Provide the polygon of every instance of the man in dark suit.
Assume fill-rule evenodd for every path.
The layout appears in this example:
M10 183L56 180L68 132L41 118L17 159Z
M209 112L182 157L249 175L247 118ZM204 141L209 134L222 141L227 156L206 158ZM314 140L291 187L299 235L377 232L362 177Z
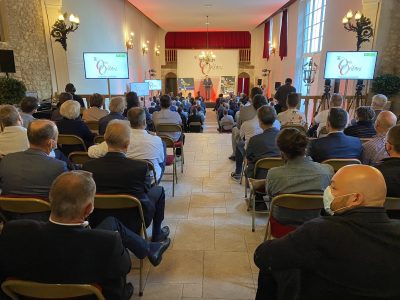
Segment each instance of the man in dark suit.
M30 220L11 221L6 224L0 236L0 283L9 276L24 280L49 283L76 283L99 284L106 299L130 299L133 292L132 284L126 282L126 274L131 270L131 259L126 247L138 257L142 259L148 256L150 261L154 266L159 264L163 253L168 247L170 240L165 243L151 243L125 228L117 219L110 217L103 221L98 228L91 230L86 219L93 210L96 187L92 176L87 172L72 171L61 175L54 181L50 192L51 214L48 222L41 222Z
M260 269L256 300L267 299L316 299L333 300L342 299L351 300L372 299L377 300L400 299L400 286L398 282L398 271L400 267L400 223L389 219L384 208L386 193L385 181L381 173L373 167L362 165L353 165L341 168L332 179L331 184L325 191L324 196L325 209L331 216L319 217L306 223L282 238L264 242L255 250L254 261Z
M58 130L54 123L48 120L41 119L32 121L29 125L27 132L30 147L27 151L12 153L7 155L1 160L0 167L0 186L2 190L2 194L15 195L33 195L47 199L51 184L56 177L67 170L66 163L49 156L52 150L56 148L57 144Z
M208 76L207 74L205 78L203 81L203 85L205 89L206 95L206 100L208 101L210 100L212 95L211 96L211 92L213 84L211 80Z
M83 170L91 172L96 183L98 193L103 194L126 194L135 196L140 200L142 205L146 226L147 228L153 221L152 234L152 240L156 242L165 240L169 234L169 230L168 226L160 227L164 218L165 196L163 187L157 186L150 188L145 184L148 171L148 167L146 162L127 158L126 155L130 140L130 129L126 122L119 120L114 120L109 123L104 137L108 147L108 153L103 157L87 162L83 165ZM136 232L140 231L140 224L138 210L134 208L132 209L106 210L97 210L92 214L91 222L97 224L108 216L112 215L118 218L127 227Z
M291 78L287 78L284 85L280 86L277 90L274 96L274 97L278 102L275 106L275 107L277 114L287 109L287 103L286 105L287 97L288 95L292 93L296 93L296 88L292 86L292 80Z
M322 162L325 160L333 158L350 158L361 159L362 151L362 144L359 138L348 136L343 133L343 131L348 121L348 115L346 111L340 108L331 108L328 117L327 124L328 136L313 140L312 140L309 147L308 153L315 162Z
M276 144L276 140L279 130L273 126L277 116L274 108L266 105L265 105L258 109L257 114L260 126L263 131L263 133L254 136L250 138L246 151L246 157L248 161L247 176L250 178L266 178L266 174L265 170L259 170L255 177L254 176L254 170L256 162L260 159L267 157L280 157L280 151Z

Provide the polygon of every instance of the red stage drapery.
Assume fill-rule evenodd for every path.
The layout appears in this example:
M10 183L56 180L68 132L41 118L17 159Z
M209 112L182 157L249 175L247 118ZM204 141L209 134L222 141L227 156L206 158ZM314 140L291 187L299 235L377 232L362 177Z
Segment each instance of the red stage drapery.
M264 32L264 45L263 54L263 58L266 58L268 62L270 55L270 50L269 52L270 47L269 43L270 39L270 20L269 20L265 23Z
M288 14L287 16L288 11L286 10L285 9L282 13L282 19L280 36L279 55L282 61L283 59L283 57L287 57L287 30L288 20L287 22Z
M251 48L251 36L250 32L246 31L232 31L230 32L209 32L208 41L208 47L211 49L230 49L247 48ZM207 36L206 32L168 32L165 37L165 48L174 49L207 49Z
M239 77L238 79L237 92L238 94L242 93L246 93L244 94L249 95L249 92L250 78L245 78Z

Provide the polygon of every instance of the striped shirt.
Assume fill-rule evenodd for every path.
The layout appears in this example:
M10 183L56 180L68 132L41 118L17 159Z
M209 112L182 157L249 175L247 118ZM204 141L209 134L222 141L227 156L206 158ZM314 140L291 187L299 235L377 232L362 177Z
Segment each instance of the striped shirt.
M386 134L382 133L384 134L379 134L377 135L372 139L364 144L363 145L362 163L364 164L371 165L375 165L381 161L383 159L389 157L385 148L386 138Z

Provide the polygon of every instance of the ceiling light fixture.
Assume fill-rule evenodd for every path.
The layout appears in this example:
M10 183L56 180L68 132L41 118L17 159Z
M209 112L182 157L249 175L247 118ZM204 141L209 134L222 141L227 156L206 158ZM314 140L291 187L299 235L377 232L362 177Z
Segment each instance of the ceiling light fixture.
M208 74L215 61L216 55L211 51L209 51L208 27L210 23L209 22L208 17L207 15L206 27L207 25L206 38L206 51L202 51L199 56L199 61L200 67L202 70L203 74ZM206 68L207 66L207 70Z

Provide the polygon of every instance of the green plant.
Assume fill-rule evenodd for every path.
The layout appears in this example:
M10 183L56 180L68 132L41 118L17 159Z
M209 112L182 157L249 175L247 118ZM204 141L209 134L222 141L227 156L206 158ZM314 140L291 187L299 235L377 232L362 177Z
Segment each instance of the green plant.
M377 77L373 80L372 87L372 91L377 94L383 94L389 97L390 97L400 92L400 77L396 75L390 74L385 74Z
M22 99L25 95L26 91L26 88L23 82L13 78L2 77L4 78L0 78L0 104L19 104Z

